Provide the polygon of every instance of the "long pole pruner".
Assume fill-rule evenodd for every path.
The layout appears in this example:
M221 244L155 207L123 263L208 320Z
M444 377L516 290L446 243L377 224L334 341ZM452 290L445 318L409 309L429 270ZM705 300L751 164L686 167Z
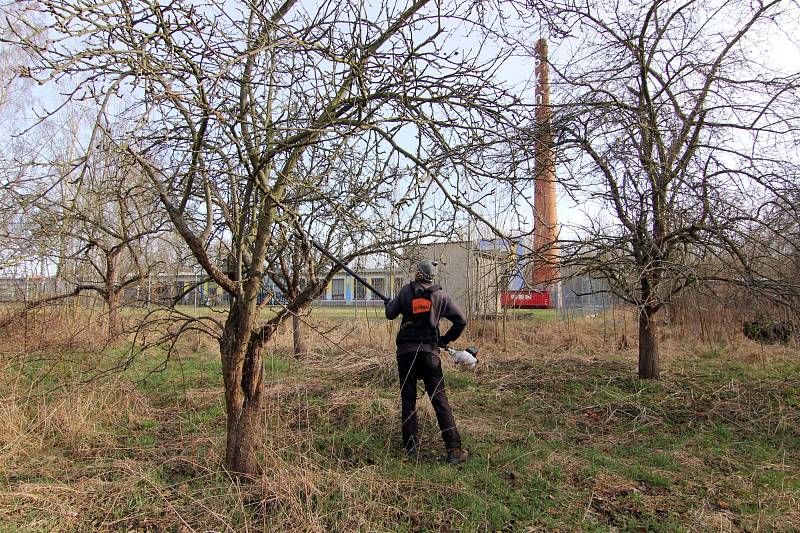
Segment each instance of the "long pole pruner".
M384 295L365 279L351 269L344 263L336 257L330 252L315 241L316 240L311 239L311 244L330 259L338 266L351 275L368 289L377 296L383 300L385 304L388 304L391 299Z

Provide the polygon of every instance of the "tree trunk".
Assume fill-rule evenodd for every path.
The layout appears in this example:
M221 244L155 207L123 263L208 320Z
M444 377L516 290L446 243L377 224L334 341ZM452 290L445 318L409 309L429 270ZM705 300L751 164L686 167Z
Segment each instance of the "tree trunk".
M640 379L659 379L659 363L658 356L657 325L654 319L655 311L647 306L640 310L639 317L639 356L638 367Z
M302 322L299 316L296 313L292 315L292 325L293 339L294 355L297 359L303 354L307 353L307 348L303 334Z
M119 312L119 292L109 291L106 296L106 303L108 311L108 333L109 339L113 339L121 330L121 322Z
M231 310L220 342L226 403L227 423L227 434L225 464L228 470L237 474L257 474L259 470L256 455L259 436L263 427L261 412L264 396L262 349L265 339L256 331L254 314L242 311L235 306Z
M104 294L106 302L108 314L108 335L109 339L113 339L119 331L119 293L116 289L117 270L116 259L121 249L120 248L105 252L106 267L105 278L105 292Z

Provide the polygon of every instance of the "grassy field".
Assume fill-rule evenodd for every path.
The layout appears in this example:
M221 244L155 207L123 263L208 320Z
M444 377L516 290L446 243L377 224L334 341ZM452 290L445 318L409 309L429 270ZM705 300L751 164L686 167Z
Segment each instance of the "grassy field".
M220 466L224 445L224 413L219 358L212 341L200 337L181 346L168 361L158 352L136 356L125 370L81 385L94 369L129 357L124 346L103 353L41 349L24 357L6 350L0 388L0 531L299 531L794 531L800 529L800 359L796 347L759 347L754 344L702 345L665 339L664 379L653 383L635 379L634 349L615 336L600 344L597 321L569 326L559 322L517 321L510 341L490 338L494 325L472 324L466 341L483 346L481 365L474 373L445 368L450 397L471 461L453 468L438 460L443 451L428 400L419 400L424 450L418 463L407 460L399 447L399 403L390 329L363 320L337 320L324 341L312 338L315 349L299 361L290 356L287 333L270 343L267 364L269 383L262 451L263 475L246 484L232 479Z
M352 306L316 306L310 311L309 315L318 320L353 319L364 319L385 321L384 309L383 305L373 306L354 305ZM556 311L551 309L508 309L505 314L508 319L525 319L552 320L556 319ZM224 313L228 309L221 307L208 307L178 306L178 309L184 312L200 315L214 315ZM263 312L265 317L274 316L276 308L266 308Z

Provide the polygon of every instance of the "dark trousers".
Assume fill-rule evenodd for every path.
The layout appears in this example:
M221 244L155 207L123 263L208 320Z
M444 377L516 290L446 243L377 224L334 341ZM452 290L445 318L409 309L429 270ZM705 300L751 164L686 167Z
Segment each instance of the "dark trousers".
M397 355L397 360L401 387L402 421L401 427L403 445L408 450L413 449L419 442L416 406L417 394L417 379L423 380L425 388L433 406L445 445L448 449L461 447L461 442L452 413L445 390L445 384L440 360L438 354L422 352Z

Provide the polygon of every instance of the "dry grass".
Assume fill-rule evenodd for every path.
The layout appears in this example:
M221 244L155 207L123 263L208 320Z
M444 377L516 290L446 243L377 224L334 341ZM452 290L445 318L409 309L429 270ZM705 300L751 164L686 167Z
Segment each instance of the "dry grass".
M4 317L12 318L0 331L0 354L7 356L40 352L69 351L96 351L105 347L108 341L102 312L92 308L78 308L67 304L46 306L23 313L12 307L0 307L0 323L5 322Z
M119 382L97 383L86 385L64 382L63 386L44 395L23 385L25 381L19 374L19 368L6 365L1 371L4 377L2 395L0 399L0 470L6 478L52 449L67 450L71 453L82 454L111 447L115 443L112 435L115 427L130 423L147 412L149 402L145 397L134 391L121 387Z
M14 385L22 379L6 379L0 404L0 473L6 487L0 495L0 510L10 523L29 529L126 530L133 527L156 531L172 528L191 530L190 524L203 523L220 531L267 527L288 532L301 524L305 531L327 531L333 514L338 525L349 530L362 530L387 512L384 502L400 500L410 484L387 484L375 465L346 470L333 467L324 457L330 452L316 448L313 428L303 423L322 415L336 419L346 407L376 399L371 388L332 392L324 408L309 405L309 392L314 393L312 381L269 387L269 401L284 408L265 411L265 425L270 431L262 436L264 474L244 486L229 476L219 463L222 446L221 434L186 429L169 411L176 405L156 407L121 380L110 385L68 386L40 397ZM191 395L182 407L201 412L220 404L219 390ZM315 503L320 495L336 494L339 507L321 512ZM353 362L351 369L383 367L378 362ZM164 483L164 477L180 474L180 483ZM154 449L146 437L152 433L162 448ZM133 439L120 439L119 430L131 431ZM383 403L387 418L393 406ZM9 366L6 375L17 371Z
M645 528L671 530L676 524L691 530L791 530L800 523L799 450L787 443L781 457L771 451L779 434L799 437L798 379L771 369L796 361L796 347L763 346L733 335L723 342L696 337L667 322L661 331L665 378L652 386L635 381L635 323L633 313L616 310L614 315L564 321L513 320L505 324L473 323L458 345L479 344L482 362L476 372L459 372L445 361L454 409L476 459L458 471L435 462L440 446L429 402L421 400L424 453L419 465L402 460L395 437L399 407L393 351L394 325L375 321L310 318L306 334L313 350L299 361L292 358L290 328L281 329L267 348L268 399L261 445L263 474L244 484L235 480L220 467L224 440L223 405L213 338L189 334L157 382L141 380L149 365L81 386L70 368L6 361L0 372L0 520L13 530L154 531L321 531L596 530ZM59 345L46 334L60 330L38 326L43 347ZM75 363L82 369L91 352Z

